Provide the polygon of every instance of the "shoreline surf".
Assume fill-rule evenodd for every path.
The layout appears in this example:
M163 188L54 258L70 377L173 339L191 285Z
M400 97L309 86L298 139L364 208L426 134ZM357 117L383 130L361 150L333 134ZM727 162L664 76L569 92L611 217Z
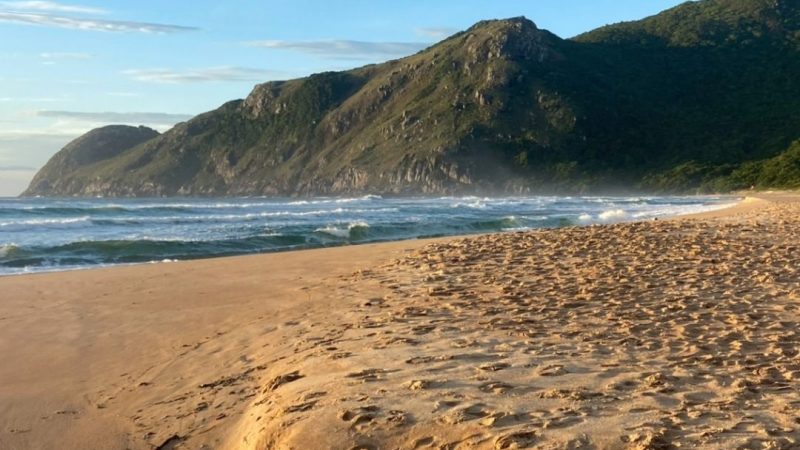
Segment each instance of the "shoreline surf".
M476 234L611 223L669 217L726 207L736 199L728 196L543 197L454 197L385 199L375 196L353 198L323 198L303 200L259 199L46 199L20 200L0 205L0 274L5 275L71 270L98 267L276 252L435 237L464 236Z

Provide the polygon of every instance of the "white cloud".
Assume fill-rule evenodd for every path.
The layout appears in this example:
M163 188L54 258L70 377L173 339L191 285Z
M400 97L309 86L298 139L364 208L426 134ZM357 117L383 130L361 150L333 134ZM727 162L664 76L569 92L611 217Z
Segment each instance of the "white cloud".
M17 10L32 11L42 11L53 12L72 13L95 14L105 14L107 11L103 9L91 7L75 5L67 5L49 1L0 1L0 7Z
M21 98L1 97L0 102L4 102L6 103L10 102L25 103L50 103L66 101L68 99L65 97L43 97Z
M62 140L65 136L70 137L77 137L77 135L82 133L71 130L48 129L41 131L34 131L22 129L17 130L6 130L0 131L0 151L3 143L39 139L43 140L52 139ZM0 154L0 162L9 160Z
M429 43L409 42L375 42L348 40L291 41L277 40L248 41L247 45L260 48L295 51L327 58L361 60L359 59L389 58L406 56L417 52L427 47Z
M66 111L42 110L36 112L36 116L50 118L65 119L102 124L125 124L166 125L170 126L176 123L188 120L194 116L186 114L177 114L154 112L88 112Z
M119 21L88 18L79 18L46 14L11 12L0 12L0 22L61 28L89 31L116 32L134 32L162 34L196 30L198 28L176 25L129 21Z
M116 97L124 97L128 98L133 97L139 97L140 95L139 93L131 92L107 92L106 95Z
M422 27L415 29L416 34L424 37L433 39L440 40L455 34L458 30L454 28L446 27Z
M157 83L192 83L209 82L232 81L265 81L271 78L279 77L286 74L281 72L251 68L227 66L215 67L195 69L178 70L168 69L133 69L124 71L123 73L138 81Z
M36 167L20 165L0 165L0 172L21 171L34 171L38 169Z
M40 54L40 58L47 60L67 60L71 59L78 60L84 60L91 59L92 55L87 53L81 52L45 52Z

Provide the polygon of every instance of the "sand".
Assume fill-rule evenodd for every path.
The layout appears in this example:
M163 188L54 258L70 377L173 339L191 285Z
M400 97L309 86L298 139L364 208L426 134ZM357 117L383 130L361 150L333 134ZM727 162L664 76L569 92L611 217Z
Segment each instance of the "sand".
M302 449L455 448L622 449L702 448L788 449L800 446L800 196L769 193L725 211L671 220L384 244L243 257L0 278L0 449Z

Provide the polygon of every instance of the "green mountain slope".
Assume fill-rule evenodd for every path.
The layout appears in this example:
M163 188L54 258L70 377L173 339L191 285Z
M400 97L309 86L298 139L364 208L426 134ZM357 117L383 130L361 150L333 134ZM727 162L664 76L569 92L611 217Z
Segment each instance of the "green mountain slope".
M85 169L99 163L120 156L123 152L159 136L158 132L146 127L136 127L117 125L113 125L95 129L74 140L51 158L48 162L35 176L30 184L28 191L34 194L43 193L79 192L85 184L85 177L90 177L91 173Z
M787 150L772 158L762 161L745 163L736 169L728 176L712 180L710 187L716 190L728 190L745 189L749 187L762 188L771 188L794 189L800 188L800 141L795 141Z
M756 44L765 37L798 42L797 26L800 21L796 0L705 0L685 3L656 15L639 21L606 26L579 36L575 40L581 42L606 43L649 46L695 47L699 46L750 45Z
M743 164L774 157L800 136L800 8L795 0L706 0L688 3L641 21L612 25L565 41L522 18L485 21L413 56L344 72L318 74L302 79L261 84L245 99L227 103L113 157L86 162L73 170L47 173L25 193L45 195L301 195L321 194L573 191L628 188L681 190L719 186ZM692 176L669 176L689 167Z

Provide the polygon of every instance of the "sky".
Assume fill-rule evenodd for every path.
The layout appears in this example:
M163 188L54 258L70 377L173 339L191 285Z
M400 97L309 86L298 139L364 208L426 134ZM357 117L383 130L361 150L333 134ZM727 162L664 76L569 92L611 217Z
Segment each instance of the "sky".
M341 70L409 55L483 19L524 16L564 39L606 24L642 18L681 3L675 0L411 0L401 2L385 0L148 0L0 1L0 196L18 195L48 159L71 140L95 127L111 124L146 125L162 131L197 114L214 108L231 99L245 98L255 84L267 81L293 78L328 70Z

